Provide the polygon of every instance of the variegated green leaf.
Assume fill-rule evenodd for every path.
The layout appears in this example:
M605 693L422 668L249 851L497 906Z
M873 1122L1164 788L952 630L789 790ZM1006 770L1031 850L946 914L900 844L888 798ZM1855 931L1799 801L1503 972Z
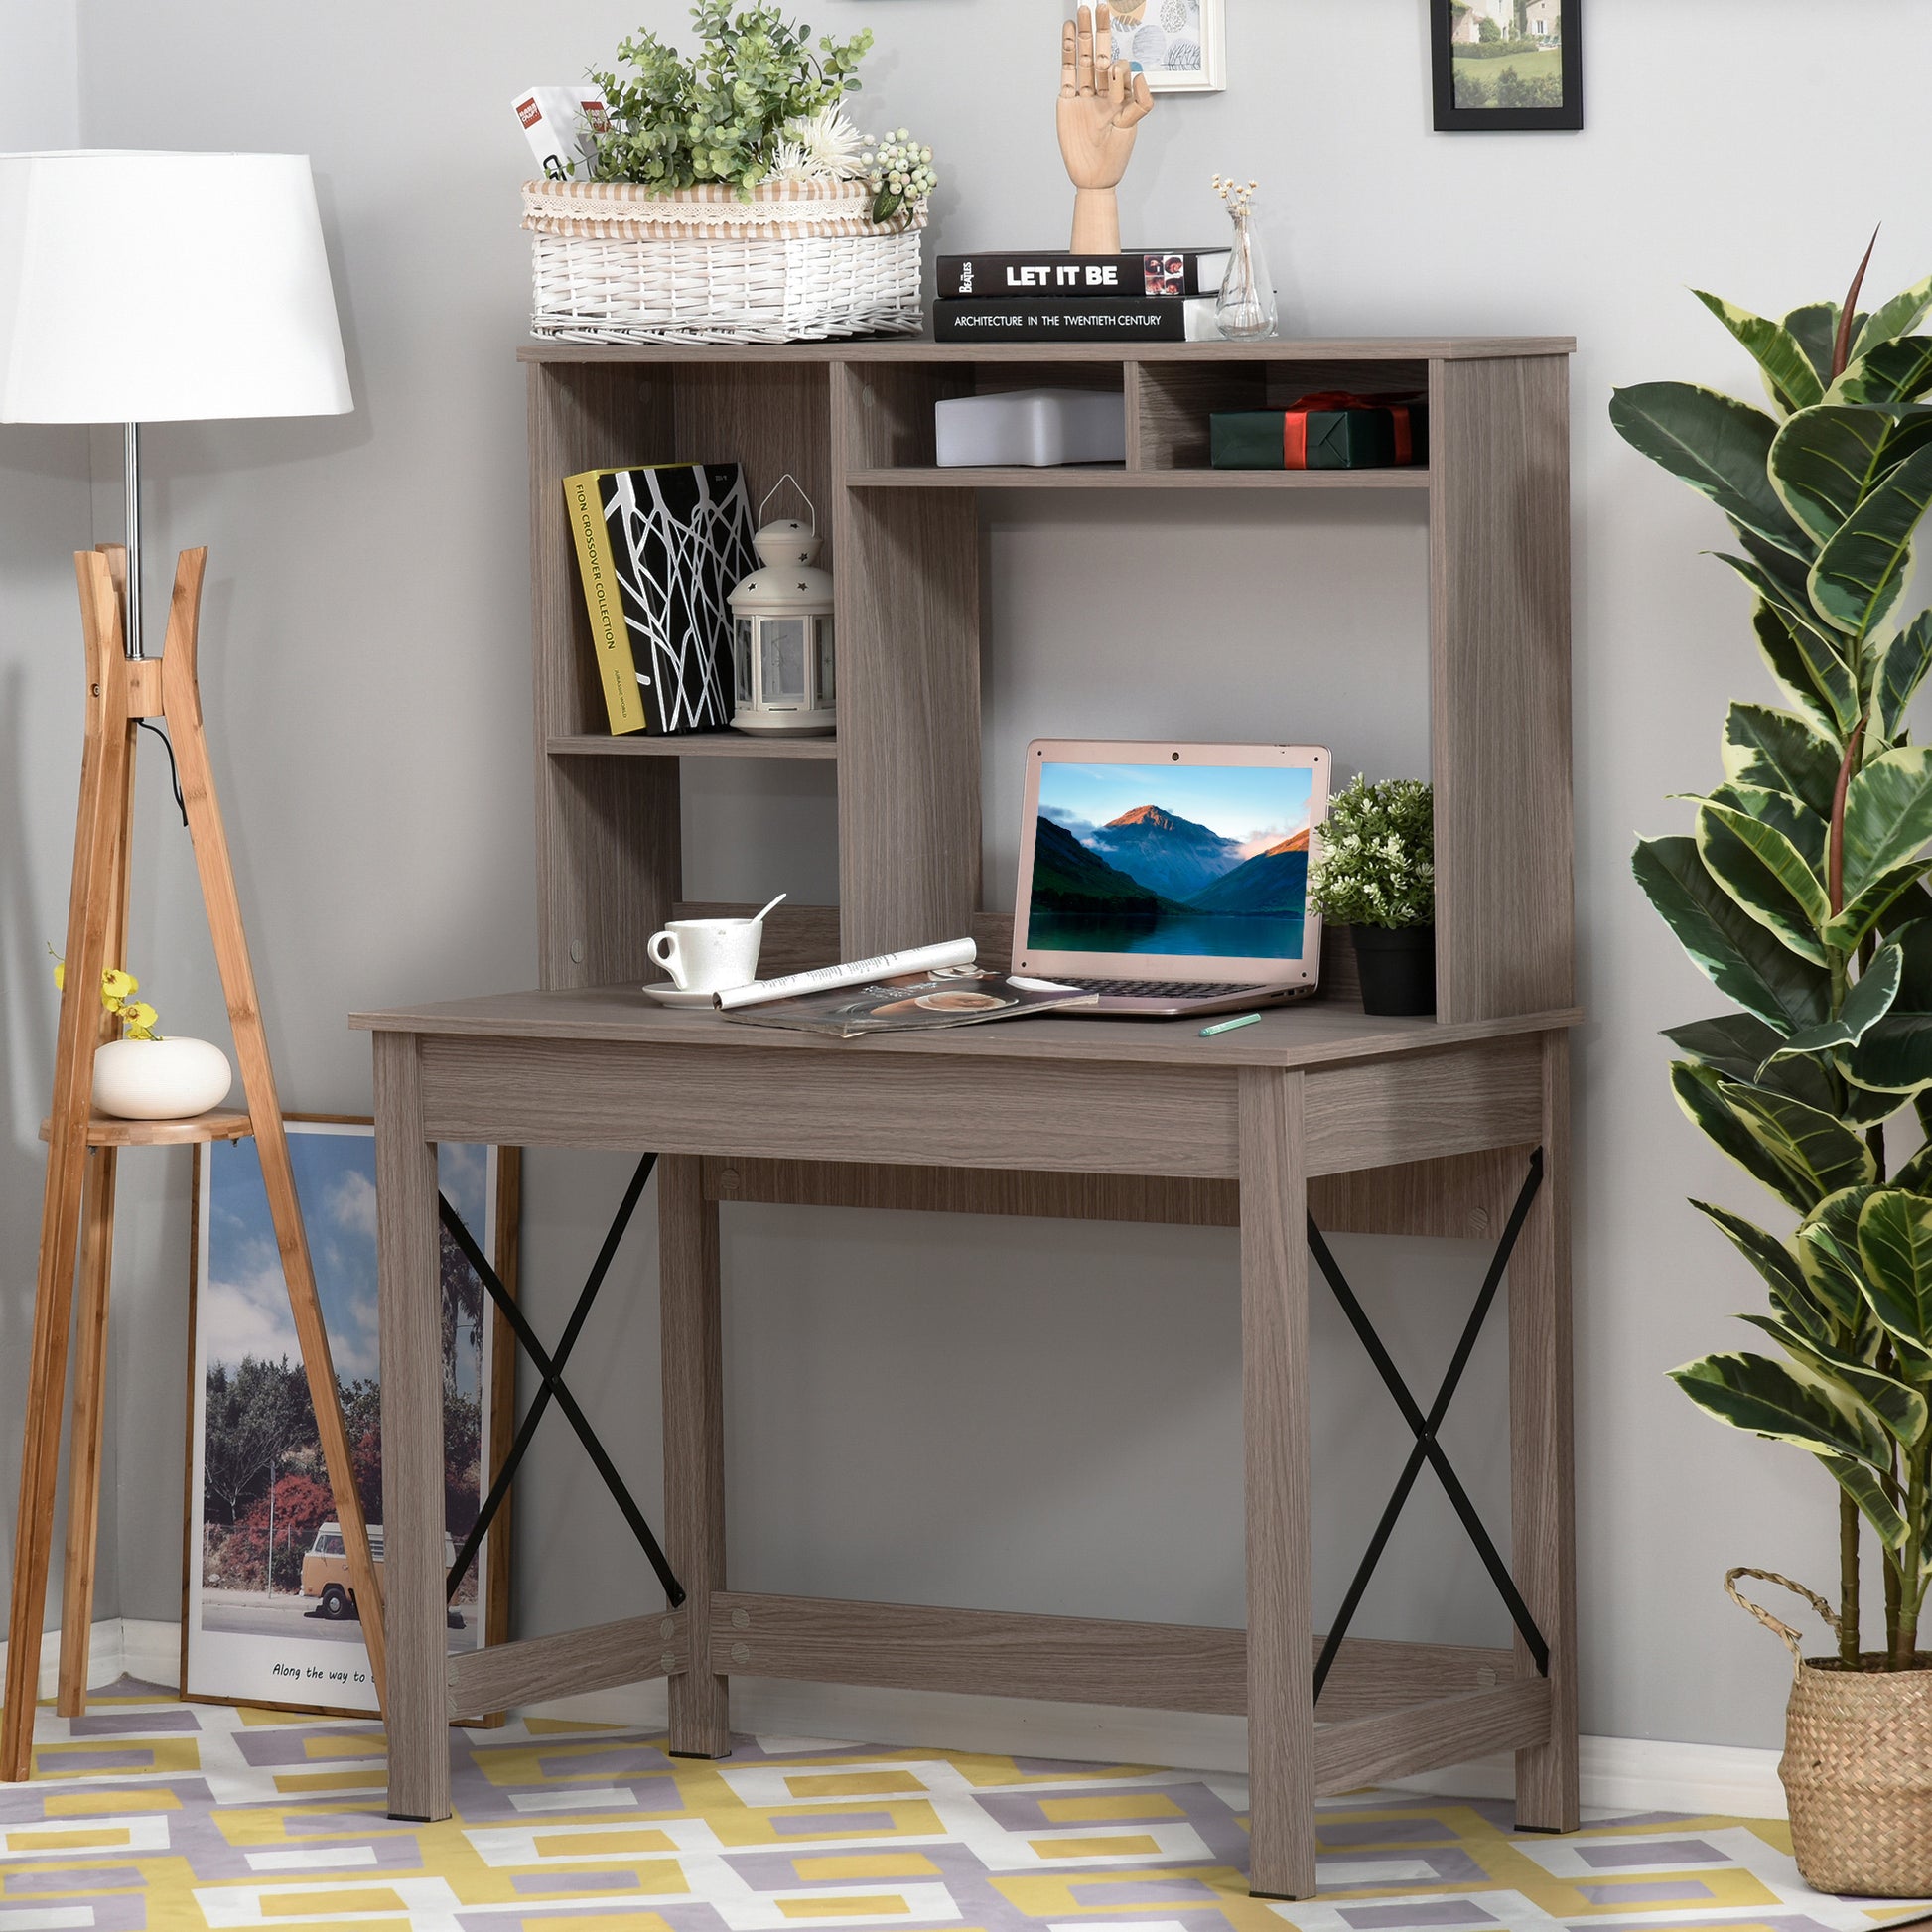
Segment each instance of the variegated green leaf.
M1893 1459L1890 1438L1875 1415L1850 1390L1797 1363L1787 1363L1752 1354L1728 1353L1708 1356L1670 1371L1671 1379L1706 1412L1739 1430L1796 1445L1815 1453L1845 1455L1888 1473Z
M1814 811L1789 792L1776 787L1726 780L1717 785L1698 802L1742 813L1776 830L1792 845L1807 866L1822 879L1826 863L1829 832L1828 814Z
M1919 918L1893 930L1886 950L1896 950L1901 961L1900 986L1890 1009L1862 1038L1857 1046L1838 1055L1839 1067L1857 1087L1886 1094L1895 1108L1906 1095L1932 1087L1932 919Z
M1869 634L1893 609L1909 571L1913 536L1932 498L1932 447L1918 449L1894 469L1869 492L1837 534L1826 543L1811 571L1811 600L1818 613L1851 636Z
M1823 936L1827 945L1847 953L1854 952L1869 933L1890 928L1892 910L1914 891L1924 871L1924 862L1916 858L1882 872L1848 897L1843 909L1826 927Z
M1887 743L1896 740L1903 730L1908 706L1932 666L1932 612L1926 612L1898 633L1883 652L1872 682L1873 724L1878 737Z
M1880 1478L1869 1466L1851 1457L1820 1453L1819 1459L1853 1499L1885 1548L1894 1554L1902 1550L1909 1534L1906 1522L1889 1497Z
M1798 344L1821 383L1832 381L1832 370L1841 305L1834 302L1821 302L1801 306L1784 317L1782 325Z
M1847 640L1828 624L1806 598L1797 598L1779 581L1752 561L1718 551L1717 558L1737 572L1782 621L1789 633L1790 648L1797 653L1808 686L1818 693L1829 709L1832 729L1840 737L1848 737L1861 716L1860 696L1850 666Z
M1841 1381L1875 1413L1887 1431L1903 1448L1912 1448L1922 1440L1932 1415L1924 1396L1897 1379L1823 1341L1808 1336L1802 1329L1782 1319L1746 1313L1737 1317L1768 1334L1800 1362L1829 1380Z
M1856 1046L1890 1011L1898 991L1902 969L1902 954L1896 943L1878 949L1870 965L1848 992L1838 1015L1794 1035L1774 1051L1769 1059L1825 1053Z
M1726 1083L1714 1071L1681 1061L1673 1063L1669 1072L1673 1093L1686 1116L1722 1151L1752 1176L1803 1215L1818 1201L1818 1189L1795 1180L1723 1099L1720 1090Z
M1932 834L1932 749L1906 746L1891 749L1864 762L1848 786L1844 827L1844 886L1848 898L1861 893L1881 874L1919 858Z
M1877 345L1851 363L1829 391L1827 400L1857 406L1897 407L1917 400L1932 391L1932 338L1912 336Z
M1774 402L1784 410L1807 408L1823 399L1823 385L1798 342L1783 326L1699 289L1693 292L1757 361Z
M1932 1198L1889 1187L1874 1192L1861 1214L1858 1233L1859 1253L1864 1273L1865 1294L1874 1313L1889 1332L1912 1347L1932 1348Z
M1821 674L1814 675L1811 653L1800 647L1796 626L1781 605L1760 597L1754 607L1752 620L1761 657L1780 690L1822 736L1846 735L1857 722L1860 701L1849 669L1835 651L1820 652Z
M1715 503L1727 517L1795 555L1809 556L1811 547L1768 481L1768 456L1778 426L1774 417L1733 397L1689 383L1653 382L1614 391L1610 407L1611 423L1632 446Z
M1633 855L1633 874L1692 960L1725 995L1784 1035L1815 1023L1830 1012L1830 979L1824 968L1792 952L1739 906L1709 873L1692 838L1680 835L1640 842Z
M1855 338L1852 352L1852 362L1857 362L1879 345L1908 336L1932 310L1932 277L1914 285L1882 304L1868 316Z
M1824 882L1787 835L1775 825L1726 803L1707 801L1699 810L1695 826L1699 852L1712 875L1742 907L1802 956L1824 965L1826 957L1816 933L1832 918Z
M1667 1030L1663 1034L1687 1059L1731 1078L1766 1085L1827 1112L1840 1110L1841 1097L1827 1071L1815 1061L1806 1059L1771 1061L1771 1057L1783 1042L1784 1035L1748 1013L1732 1013Z
M1695 1199L1691 1204L1707 1216L1763 1278L1774 1309L1797 1331L1815 1340L1830 1341L1836 1318L1834 1311L1819 1302L1793 1249L1766 1231L1731 1211Z
M1803 1208L1807 1212L1839 1189L1872 1182L1876 1176L1875 1161L1864 1140L1833 1115L1807 1106L1773 1090L1740 1082L1719 1081L1718 1095L1801 1193L1810 1195Z
M1837 746L1801 715L1751 703L1732 703L1726 716L1723 754L1725 776L1732 782L1780 790L1798 800L1822 822L1829 821L1842 754Z
M1768 460L1773 484L1789 512L1821 544L1835 536L1885 469L1882 453L1895 424L1888 413L1879 409L1829 405L1804 409L1784 423L1773 442Z
M1821 1202L1800 1228L1794 1242L1801 1269L1819 1304L1830 1311L1846 1336L1852 1336L1872 1322L1863 1295L1863 1274L1857 1251L1857 1218L1872 1189L1868 1184L1845 1189Z

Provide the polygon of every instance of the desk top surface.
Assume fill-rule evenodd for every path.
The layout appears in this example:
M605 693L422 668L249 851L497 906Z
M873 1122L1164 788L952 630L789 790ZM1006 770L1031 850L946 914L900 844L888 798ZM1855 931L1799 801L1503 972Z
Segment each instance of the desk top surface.
M1299 1067L1415 1054L1483 1040L1504 1039L1569 1028L1583 1019L1579 1009L1455 1024L1367 1016L1357 1007L1319 1001L1268 1011L1257 1024L1211 1037L1200 1037L1201 1020L1139 1021L1036 1017L908 1035L879 1035L848 1040L726 1019L712 1012L666 1011L650 1003L635 987L619 986L491 996L350 1015L350 1026L362 1030L464 1038L700 1046L721 1051L755 1048L862 1055L887 1054L1162 1065Z

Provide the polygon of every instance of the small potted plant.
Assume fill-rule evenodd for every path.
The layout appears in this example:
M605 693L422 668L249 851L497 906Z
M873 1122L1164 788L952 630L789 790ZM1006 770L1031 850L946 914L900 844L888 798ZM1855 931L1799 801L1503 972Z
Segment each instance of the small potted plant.
M1395 778L1372 784L1360 773L1332 802L1321 832L1319 856L1310 878L1310 898L1325 918L1351 927L1365 1012L1380 1016L1423 1016L1435 1012L1434 845L1433 792L1428 782Z
M105 967L101 973L100 998L103 1011L121 1024L120 1037L102 1042L95 1051L92 1100L99 1112L123 1119L176 1120L202 1114L220 1104L231 1088L233 1073L225 1054L209 1041L188 1037L164 1037L157 1032L158 1014L152 1005L136 998L140 984L134 975L118 967ZM56 957L54 971L57 988L65 988L65 961Z

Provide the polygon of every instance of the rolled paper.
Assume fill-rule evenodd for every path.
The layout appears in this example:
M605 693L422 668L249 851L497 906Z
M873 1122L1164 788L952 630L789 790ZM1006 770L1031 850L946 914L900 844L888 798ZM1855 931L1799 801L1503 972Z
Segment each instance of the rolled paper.
M714 1007L724 1010L789 998L794 996L905 975L927 974L944 968L973 965L976 960L976 942L969 937L751 983L714 994Z

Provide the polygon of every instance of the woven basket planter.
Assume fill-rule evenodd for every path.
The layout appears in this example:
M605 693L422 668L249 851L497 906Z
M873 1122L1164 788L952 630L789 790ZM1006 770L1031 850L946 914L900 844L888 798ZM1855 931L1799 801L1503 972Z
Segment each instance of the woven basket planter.
M1839 1619L1822 1597L1774 1573L1735 1568L1726 1575L1725 1587L1736 1601L1785 1642L1793 1657L1795 1680L1787 1711L1786 1745L1779 1769L1787 1797L1794 1855L1804 1879L1819 1892L1875 1897L1932 1897L1932 1658L1921 1654L1918 1669L1896 1673L1877 1668L1882 1659L1867 1654L1865 1670L1847 1670L1831 1659L1805 1659L1798 1634L1738 1592L1735 1580L1744 1576L1780 1585L1807 1599L1836 1631Z
M655 193L627 183L527 182L522 226L533 234L533 334L576 342L777 343L885 333L916 334L922 327L920 233L927 218L922 205L903 209L883 225L870 220L871 190L864 183L763 184L745 199L724 184Z

